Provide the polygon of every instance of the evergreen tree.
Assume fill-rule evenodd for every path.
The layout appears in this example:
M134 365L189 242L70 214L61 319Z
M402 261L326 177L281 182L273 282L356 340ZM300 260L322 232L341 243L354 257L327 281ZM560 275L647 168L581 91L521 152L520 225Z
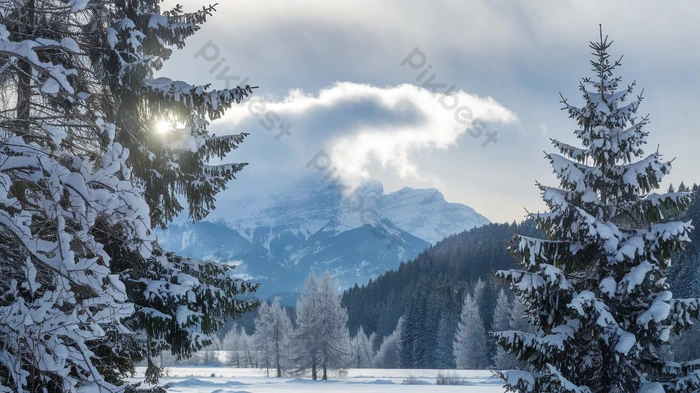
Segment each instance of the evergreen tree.
M4 106L0 116L0 351L0 391L74 392L88 383L104 390L114 391L123 388L122 376L133 368L132 352L138 355L134 334L126 327L126 320L135 312L124 283L112 272L115 262L108 250L111 243L118 242L122 248L141 258L151 257L149 205L141 198L146 189L133 179L132 152L118 140L113 123L98 99L100 74L95 64L84 56L94 21L93 9L98 14L107 4L99 4L87 11L87 2L71 3L55 0L25 0L0 3L0 92ZM103 347L120 349L121 356L104 356Z
M498 295L497 302L494 314L494 318L491 331L504 331L509 329L510 323L512 305L505 291L506 290L501 289Z
M437 332L437 343L435 347L435 367L439 369L451 369L456 367L453 351L453 342L457 330L458 320L458 314L449 308L442 315L439 322Z
M227 358L226 362L228 366L240 368L241 367L241 359L239 349L239 335L240 337L239 327L235 323L231 328L226 334L222 340L222 349L227 352Z
M409 369L417 368L417 363L416 355L420 352L417 348L417 344L420 339L420 332L422 325L422 319L417 305L415 301L407 313L402 319L400 342L401 348L399 364L400 368Z
M482 369L488 367L488 359L486 343L486 337L482 320L479 314L478 306L471 294L467 294L464 299L464 303L457 331L455 337L453 350L457 368L464 369Z
M320 365L322 369L322 379L327 380L328 369L337 370L346 368L350 360L350 339L347 324L348 319L347 312L341 305L341 297L338 291L338 284L327 271L320 277L318 294L320 307L319 311L320 315L320 336L316 338L320 356Z
M292 329L291 322L287 313L280 305L279 299L277 296L270 305L264 301L258 309L258 313L255 322L255 339L261 352L261 359L268 370L269 376L269 368L272 367L276 370L276 377L281 377L283 369L285 369L287 364L286 353L286 348L289 344L288 342Z
M382 368L393 369L401 367L400 363L401 353L402 352L401 341L403 322L403 318L401 318L397 324L396 328L389 336L385 337L371 365L376 368Z
M170 57L174 48L182 48L188 38L195 34L213 13L213 5L192 13L184 12L181 6L165 11L161 9L162 0L139 0L124 2L92 1L89 7L78 10L78 18L88 18L83 27L84 39L78 43L93 65L95 89L91 92L106 133L129 152L126 162L136 183L143 188L143 197L149 208L150 226L164 227L186 207L191 220L201 220L214 206L215 197L245 164L207 165L211 159L227 160L227 154L238 147L246 135L217 136L207 133L209 122L220 118L226 110L252 92L250 86L216 90L154 75ZM113 262L110 267L113 274L118 274L135 306L135 314L125 322L127 326L138 333L136 345L109 345L110 341L123 341L116 332L112 340L93 344L106 371L110 372L113 363L120 364L121 375L133 371L133 361L147 359L146 381L155 383L162 372L154 361L164 350L183 360L211 343L211 338L224 324L226 318L236 318L257 305L241 300L237 295L253 292L256 287L231 277L231 267L179 257L162 251L154 243L152 256L144 257L126 247L110 225L101 228L108 252ZM156 131L164 123L172 125L165 133ZM84 8L88 2L77 2Z
M682 211L688 204L687 194L652 194L672 166L656 152L642 158L648 118L635 118L642 96L632 97L633 86L618 90L621 79L612 75L621 62L610 60L608 52L611 43L601 34L600 41L590 43L596 57L592 62L596 77L582 79L581 88L585 102L584 107L576 107L563 100L566 109L580 127L575 133L584 147L579 148L554 140L553 144L563 155L547 154L561 183L561 189L539 185L551 213L533 215L548 240L518 236L514 238L512 252L525 269L499 272L525 304L530 321L538 327L537 333L507 332L499 334L499 343L528 363L529 371L507 371L500 373L509 391L528 392L688 392L700 389L700 375L692 371L692 364L665 363L658 355L660 347L667 344L670 334L687 330L698 315L699 300L674 300L664 278L670 256L681 249L691 228L690 222L667 221L662 213Z
M213 6L188 14L180 6L162 12L161 0L107 1L30 0L0 3L0 38L3 42L2 92L16 92L16 111L2 112L1 155L14 157L2 166L9 222L21 222L2 231L2 242L17 247L3 247L3 261L22 260L5 264L9 284L14 276L20 286L42 288L30 296L43 296L48 289L71 307L54 307L70 315L78 304L95 304L88 313L104 319L105 323L77 325L65 322L68 330L85 332L78 341L56 330L60 341L68 341L78 362L44 362L56 370L23 364L35 362L34 357L21 355L23 343L7 351L13 356L11 382L18 387L28 382L38 390L50 383L57 390L72 390L82 379L93 379L97 384L121 385L123 377L133 372L135 363L147 358L146 380L155 383L161 371L154 361L167 349L181 359L208 345L226 317L236 317L256 306L237 297L256 288L231 277L231 267L191 260L162 252L155 243L151 245L151 226L164 226L186 207L178 202L184 199L191 219L202 219L214 206L214 198L245 164L206 165L211 158L224 160L246 135L216 136L207 133L209 122L221 117L223 112L252 92L250 86L221 90L153 76L176 48L181 48L214 11ZM50 242L40 245L38 252L50 256L59 244L63 254L48 265L30 259L35 251L13 239L21 232L24 238ZM155 130L162 121L174 125L166 135ZM36 287L30 275L16 273L36 269L40 274ZM76 296L52 291L57 286L81 293ZM8 296L3 304L12 305L20 298L16 294ZM42 375L30 383L19 374ZM65 281L57 284L48 269ZM66 262L72 254L77 260ZM89 278L69 276L86 274ZM64 266L77 263L78 268Z
M508 297L503 289L501 289L498 298L491 330L493 332L500 332L510 330L512 312L513 306L509 300ZM501 370L513 368L514 364L512 354L510 354L502 347L498 347L493 358L493 363L495 368Z
M297 327L292 337L294 361L299 371L311 370L313 380L317 380L317 370L320 359L320 353L317 339L321 333L319 308L321 307L319 294L318 281L315 275L311 273L305 284L306 291L297 302L296 313L296 321Z
M517 298L512 302L509 323L509 330L514 331L520 331L529 333L534 331L533 326L528 323L529 318L524 304Z
M347 328L347 311L341 306L340 295L337 290L337 284L327 272L318 279L311 273L306 284L307 291L297 303L297 328L293 338L294 345L295 361L299 370L306 370L311 369L312 379L316 380L318 376L318 367L322 369L322 379L327 380L328 369L340 369L345 368L350 360L350 343L349 332Z
M473 298L476 304L479 305L483 303L486 296L486 292L487 290L485 281L480 277L479 277L474 285L473 290Z
M376 336L374 333L370 335L365 334L364 330L361 326L356 335L351 340L351 349L352 353L350 367L357 368L370 368L375 355L374 347L373 343Z
M674 295L682 297L700 297L700 231L695 230L690 235L691 242L687 244L684 250L675 257L669 273L669 282L672 286ZM700 201L699 194L695 191L691 193L691 202L689 208L682 217L680 221L692 221L696 226L700 219ZM693 186L696 190L698 186Z

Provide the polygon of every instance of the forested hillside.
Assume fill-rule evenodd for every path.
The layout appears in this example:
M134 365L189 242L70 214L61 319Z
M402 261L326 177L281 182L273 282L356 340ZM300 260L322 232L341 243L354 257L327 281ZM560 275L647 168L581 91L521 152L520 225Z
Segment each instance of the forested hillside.
M696 230L690 233L691 242L687 243L684 252L675 259L669 273L669 280L671 284L671 289L674 295L682 298L693 297L700 297L700 197L698 185L694 184L692 187L692 201L690 206L683 218L684 221L691 220ZM681 184L678 191L688 190Z
M366 334L377 333L376 347L395 330L400 317L404 317L400 336L404 345L412 346L411 351L402 350L401 368L454 368L453 343L466 293L481 293L477 302L485 331L491 330L496 301L501 285L492 277L495 270L510 269L516 266L512 258L508 255L507 244L516 233L527 236L541 236L531 220L518 224L490 224L454 235L447 238L421 253L416 259L403 264L396 270L391 270L362 286L355 285L344 293L342 300L348 311L350 332L353 336L361 326ZM700 296L700 229L691 233L691 241L682 254L676 256L669 278L671 289L681 297ZM685 221L690 220L698 226L700 222L700 200L697 196L698 186L693 186L693 196L691 206L681 219ZM490 356L495 356L495 345L490 339L487 348ZM480 288L475 288L480 278L485 284ZM678 191L689 191L682 184Z
M399 318L411 307L418 310L421 315L428 315L426 324L436 325L425 330L435 333L442 315L453 313L457 316L462 305L463 293L467 286L478 279L491 280L492 272L498 269L507 269L516 266L506 251L507 241L516 233L535 235L537 231L531 221L518 224L490 224L448 237L420 254L415 260L403 264L396 270L391 270L365 285L352 287L343 295L343 305L348 309L350 330L352 335L361 325L367 333L376 332L379 338L389 335L394 329ZM495 296L490 289L487 297L495 302Z

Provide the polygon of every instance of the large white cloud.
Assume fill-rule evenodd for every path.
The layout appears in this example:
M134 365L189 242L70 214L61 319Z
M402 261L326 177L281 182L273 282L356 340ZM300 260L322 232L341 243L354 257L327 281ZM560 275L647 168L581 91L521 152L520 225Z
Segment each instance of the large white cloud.
M226 133L253 130L256 146L245 144L243 148L252 151L269 151L272 147L275 152L264 159L282 164L268 168L268 172L292 170L302 171L306 167L333 171L350 183L365 177L371 177L370 168L375 164L393 171L402 178L437 178L439 174L422 172L412 157L427 151L446 150L455 145L461 137L465 143L488 144L488 133L497 132L498 126L517 122L517 115L490 97L482 98L460 90L445 93L445 89L436 93L421 87L406 84L390 87L382 87L346 82L341 82L321 90L314 95L295 90L281 100L251 101L232 110L215 126L214 130L226 127ZM289 124L289 135L280 132L285 124ZM321 150L332 159L327 163L327 156L318 154ZM491 131L483 128L490 125Z
M671 157L679 156L669 181L697 181L698 158L694 151L700 141L697 91L700 87L700 51L694 50L700 33L700 3L684 0L671 3L652 0L515 2L484 0L354 0L316 1L261 0L252 2L232 1L221 2L215 15L161 71L167 76L223 88L224 82L216 75L224 68L261 86L258 94L274 94L269 105L279 104L293 135L277 140L257 123L260 119L242 117L235 129L254 133L232 159L252 163L231 186L235 189L262 190L269 182L247 187L245 181L283 172L274 184L304 172L304 163L322 147L334 152L347 174L380 173L388 192L406 185L414 187L437 186L449 200L466 203L494 220L521 219L523 205L533 212L544 207L532 182L556 183L546 162L540 158L542 150L550 150L549 136L575 143L572 133L575 126L559 108L558 92L579 104L578 80L590 74L588 41L597 39L599 22L615 42L610 55L626 55L621 71L625 84L637 79L646 96L642 111L651 113L650 150L660 144L662 152ZM516 127L525 131L517 135L501 133L498 144L480 148L475 139L463 133L450 145L455 129L429 135L413 125L446 121L412 102L392 110L379 102L322 106L322 102L336 102L330 98L320 100L322 88L340 94L338 89L326 88L338 80L382 86L415 83L420 71L400 63L415 48L421 48L438 79L481 97L490 97L519 116ZM209 41L220 49L215 61L194 56ZM190 11L210 2L206 0L188 0L184 7ZM295 102L296 112L283 101Z

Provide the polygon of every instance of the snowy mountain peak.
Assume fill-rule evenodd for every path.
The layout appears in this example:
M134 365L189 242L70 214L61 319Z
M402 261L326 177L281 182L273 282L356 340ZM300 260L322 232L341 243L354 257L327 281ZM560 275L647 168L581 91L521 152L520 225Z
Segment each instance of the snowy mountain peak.
M375 180L365 180L355 189L343 188L327 183L307 179L287 192L261 197L255 200L233 201L240 208L230 216L216 221L172 226L158 235L163 248L188 256L237 263L239 272L263 283L262 290L293 291L300 289L309 270L320 273L328 269L345 286L361 283L416 256L424 249L449 235L488 223L487 219L465 205L446 202L439 190L406 188L385 195L382 183Z
M437 189L414 189L405 187L400 190L383 196L379 210L382 217L389 220L399 227L415 236L434 244L449 235L486 224L490 221L466 205L446 202L443 195Z

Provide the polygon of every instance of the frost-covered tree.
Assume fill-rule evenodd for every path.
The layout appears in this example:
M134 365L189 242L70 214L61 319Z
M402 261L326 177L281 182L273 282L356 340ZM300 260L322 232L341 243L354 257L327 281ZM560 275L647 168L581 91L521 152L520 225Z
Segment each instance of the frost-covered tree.
M121 386L121 378L133 372L135 362L148 358L147 378L152 381L160 374L154 360L166 348L183 358L209 344L211 335L221 327L226 316L233 317L254 306L235 297L254 288L232 278L228 267L185 259L161 252L149 231L153 225L163 226L182 209L178 197L186 200L191 218L200 218L213 207L214 197L243 165L231 164L214 167L205 165L210 158L222 159L243 140L244 135L217 137L207 133L207 124L251 92L250 87L218 91L153 76L175 48L180 48L214 10L211 6L190 14L179 8L161 12L160 0L108 1L25 0L0 2L0 83L2 87L0 144L4 193L0 208L7 211L7 220L1 227L4 306L17 307L21 297L28 308L57 304L50 313L62 314L59 329L48 327L57 320L47 316L44 325L37 320L36 329L49 329L66 348L45 335L21 332L32 344L32 356L23 354L25 342L9 338L5 366L12 370L5 382L19 390L28 385L39 390L46 386L64 392L83 382ZM157 134L155 125L164 120L179 125L166 135ZM36 360L43 350L47 349L55 361ZM12 290L15 280L19 288L34 287L20 296ZM33 260L37 252L54 265ZM65 350L70 354L65 362L57 355ZM22 243L35 242L32 250Z
M372 362L372 367L377 368L384 368L391 369L400 368L400 360L401 344L400 340L403 323L403 319L400 318L394 331L388 336L384 338L375 357Z
M494 317L492 325L492 331L504 331L509 329L510 323L512 305L504 289L500 289L498 296L496 306L494 313Z
M511 322L511 314L513 306L504 290L501 289L498 296L496 307L494 313L494 319L492 325L491 332L500 332L509 330ZM512 354L509 354L504 348L499 346L496 350L496 353L493 358L493 364L495 368L500 370L513 368L514 364Z
M251 367L256 368L259 366L261 357L259 353L260 352L256 346L255 337L253 334L249 335L245 329L241 328L240 331L238 343L239 352L242 360L242 367Z
M509 330L514 330L516 331L529 332L536 330L529 324L525 306L518 298L515 298L512 303L512 309L511 307L509 326Z
M256 346L254 335L248 335L246 331L241 326L234 325L226 334L222 341L222 349L227 352L226 363L231 366L239 368L252 367L257 367L260 360Z
M466 294L464 300L462 311L460 316L460 320L454 340L453 351L457 368L464 369L480 369L487 368L489 364L486 341L486 336L482 321L477 304L471 294Z
M668 363L659 358L659 348L667 344L670 334L687 330L698 315L699 300L674 300L665 279L671 255L681 249L692 227L690 222L676 222L667 218L687 207L687 193L658 194L653 192L672 167L657 151L645 156L642 150L647 134L648 117L636 118L642 97L633 95L633 85L620 89L621 78L612 75L621 62L611 60L608 52L611 42L601 34L600 41L592 42L594 78L584 78L580 86L585 105L578 107L562 101L571 118L576 120L578 127L575 133L583 147L577 147L553 140L554 147L562 154L546 154L560 182L561 188L539 186L551 212L533 215L548 240L516 236L511 250L524 269L498 272L525 304L530 322L538 328L536 333L504 332L499 335L499 342L527 363L528 371L506 371L501 374L508 390L522 392L655 392L687 392L700 390L700 376L691 363Z
M350 360L350 340L347 325L347 311L342 307L340 295L337 289L337 284L327 271L318 279L311 273L306 284L307 291L297 303L297 328L293 338L294 345L295 361L299 370L306 370L311 369L313 379L318 379L318 368L322 369L322 379L326 380L329 369L344 369Z
M211 158L228 162L227 155L241 143L245 135L214 136L206 130L211 121L220 118L227 109L239 102L251 92L250 87L219 90L154 76L176 48L182 48L189 37L196 33L214 10L212 6L190 13L184 12L181 5L169 10L161 9L162 0L146 0L114 2L101 1L75 2L85 7L79 11L81 18L89 18L81 48L91 62L99 88L94 93L94 99L105 119L112 127L113 138L130 152L127 162L149 208L151 225L163 227L186 207L191 219L200 220L213 208L215 197L245 164L208 165ZM179 257L162 251L155 244L153 256L145 258L124 248L121 241L112 241L106 249L112 258L111 269L125 284L136 312L126 325L138 333L140 356L129 356L133 360L147 359L146 380L156 382L161 372L153 360L167 349L179 359L186 358L211 343L211 338L224 324L226 317L235 318L256 305L240 299L237 295L251 292L255 287L231 277L231 267ZM101 358L125 357L114 351L120 347L101 346ZM157 131L163 123L172 125L164 132Z
M403 318L399 318L399 321L396 325L396 327L392 333L384 338L372 362L372 367L377 368L400 368L401 366L400 360L401 354L401 329L403 325Z
M516 331L530 333L535 330L529 324L524 305L516 297L510 304L510 308L508 311L508 322L505 328L494 329L492 334L496 334L503 331ZM515 353L509 352L502 346L498 346L493 359L494 368L498 370L525 369L526 365L516 357Z
M486 282L485 282L480 278L478 278L473 288L473 295L474 301L478 304L476 305L483 303L484 299L486 295L487 287Z
M372 367L372 361L375 356L374 346L373 344L376 338L375 332L369 335L365 334L364 329L360 327L357 333L351 340L351 361L349 366L355 368L368 368Z
M239 351L239 338L240 334L238 325L234 324L231 328L226 334L222 340L222 349L227 353L226 360L226 364L230 366L239 368L243 366L241 366L241 359Z
M114 261L108 250L110 243L118 241L124 249L142 258L152 256L148 241L150 226L149 209L142 197L144 188L133 180L132 167L128 163L131 152L117 140L114 125L95 96L100 87L95 81L99 76L84 51L91 19L83 17L84 2L27 0L23 1L0 1L0 195L0 391L72 392L88 384L107 390L117 390L124 384L114 374L121 374L129 368L128 350L123 363L109 357L109 365L103 364L100 343L109 343L116 348L129 346L134 339L124 322L134 311L124 284L111 270Z
M322 369L322 379L326 380L329 369L336 370L346 368L349 362L351 354L350 349L350 341L349 332L347 327L348 317L346 309L341 305L341 295L338 291L338 282L332 278L329 272L325 272L320 278L318 287L319 303L319 318L321 335L317 339L317 344L319 349L320 359L320 366Z
M260 350L261 359L269 374L269 368L274 368L276 372L276 377L282 377L282 371L286 368L288 363L287 354L287 348L289 345L289 339L292 332L292 325L288 314L285 309L280 306L279 298L276 296L271 304L263 302L258 309L258 313L255 319L255 339Z
M311 273L305 284L306 291L297 302L296 313L296 322L297 328L293 331L292 340L294 359L296 366L299 371L311 370L313 380L317 379L320 357L317 339L321 333L319 310L321 305L318 293L318 281L315 275Z
M437 337L436 344L434 349L435 355L435 367L439 369L452 369L456 367L453 351L453 344L458 324L458 314L449 310L444 310L438 324Z

